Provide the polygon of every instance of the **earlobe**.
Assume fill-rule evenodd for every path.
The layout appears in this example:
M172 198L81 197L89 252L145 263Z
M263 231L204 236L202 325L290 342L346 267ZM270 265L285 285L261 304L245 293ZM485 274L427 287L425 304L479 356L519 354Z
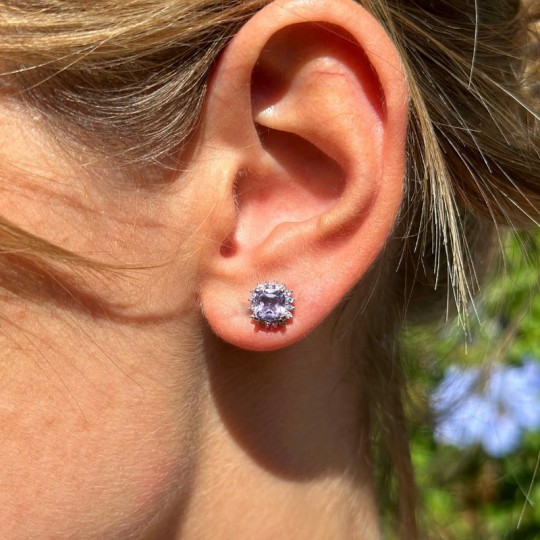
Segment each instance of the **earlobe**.
M217 194L212 206L215 210L205 237L211 239L204 248L200 272L200 299L205 316L216 334L235 345L252 350L270 350L291 344L305 336L330 313L376 259L392 229L401 202L404 168L404 148L407 114L406 84L397 53L383 29L365 10L350 0L326 0L303 2L283 0L272 3L256 14L230 43L210 83L196 161L200 171L207 169L200 189ZM272 327L251 318L249 290L275 280L296 291L295 319L289 318Z

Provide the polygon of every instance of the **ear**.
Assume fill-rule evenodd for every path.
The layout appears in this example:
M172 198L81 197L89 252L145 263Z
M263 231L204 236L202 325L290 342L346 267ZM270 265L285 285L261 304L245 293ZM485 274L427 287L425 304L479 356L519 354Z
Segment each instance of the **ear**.
M199 291L202 310L214 332L229 343L249 350L272 350L300 340L324 320L373 263L385 245L397 215L402 198L407 114L407 95L405 78L397 51L381 26L367 11L351 0L278 0L266 6L249 20L229 44L217 65L210 81L193 163L202 203L210 211L202 241ZM250 292L257 284L276 280L294 291L296 311L286 325L267 328L250 318Z

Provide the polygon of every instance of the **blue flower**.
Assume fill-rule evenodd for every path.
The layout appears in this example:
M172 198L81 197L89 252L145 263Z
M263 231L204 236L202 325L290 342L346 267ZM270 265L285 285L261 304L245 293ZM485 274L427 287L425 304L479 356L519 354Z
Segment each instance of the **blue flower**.
M480 444L488 454L494 457L501 457L515 450L519 447L523 431L540 430L540 364L528 357L520 367L514 367L497 365L488 371L482 371L477 368L461 368L454 366L450 367L432 397L431 404L436 417L435 438L437 442L463 448L475 444Z

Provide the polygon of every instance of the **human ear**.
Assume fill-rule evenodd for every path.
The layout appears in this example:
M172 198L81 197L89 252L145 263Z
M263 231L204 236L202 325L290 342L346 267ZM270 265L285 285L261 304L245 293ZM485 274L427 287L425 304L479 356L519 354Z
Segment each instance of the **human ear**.
M381 26L366 10L351 0L282 0L271 3L255 14L229 43L211 77L197 141L196 173L200 197L209 210L204 231L199 273L200 304L213 331L229 343L249 350L273 350L299 341L324 320L373 263L383 249L394 224L402 200L407 112L406 82L397 50ZM249 292L259 283L276 280L294 291L296 305L294 316L286 325L268 329L250 318Z

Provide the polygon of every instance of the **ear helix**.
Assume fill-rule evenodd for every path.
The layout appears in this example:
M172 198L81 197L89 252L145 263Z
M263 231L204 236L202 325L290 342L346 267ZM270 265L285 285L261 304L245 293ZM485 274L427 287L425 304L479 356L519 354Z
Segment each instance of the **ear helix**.
M271 328L284 327L294 317L293 312L295 308L294 304L295 300L292 295L293 291L287 289L285 283L279 284L275 281L271 283L267 281L263 284L259 283L251 293L249 301L251 305L251 318L254 322L267 328Z

